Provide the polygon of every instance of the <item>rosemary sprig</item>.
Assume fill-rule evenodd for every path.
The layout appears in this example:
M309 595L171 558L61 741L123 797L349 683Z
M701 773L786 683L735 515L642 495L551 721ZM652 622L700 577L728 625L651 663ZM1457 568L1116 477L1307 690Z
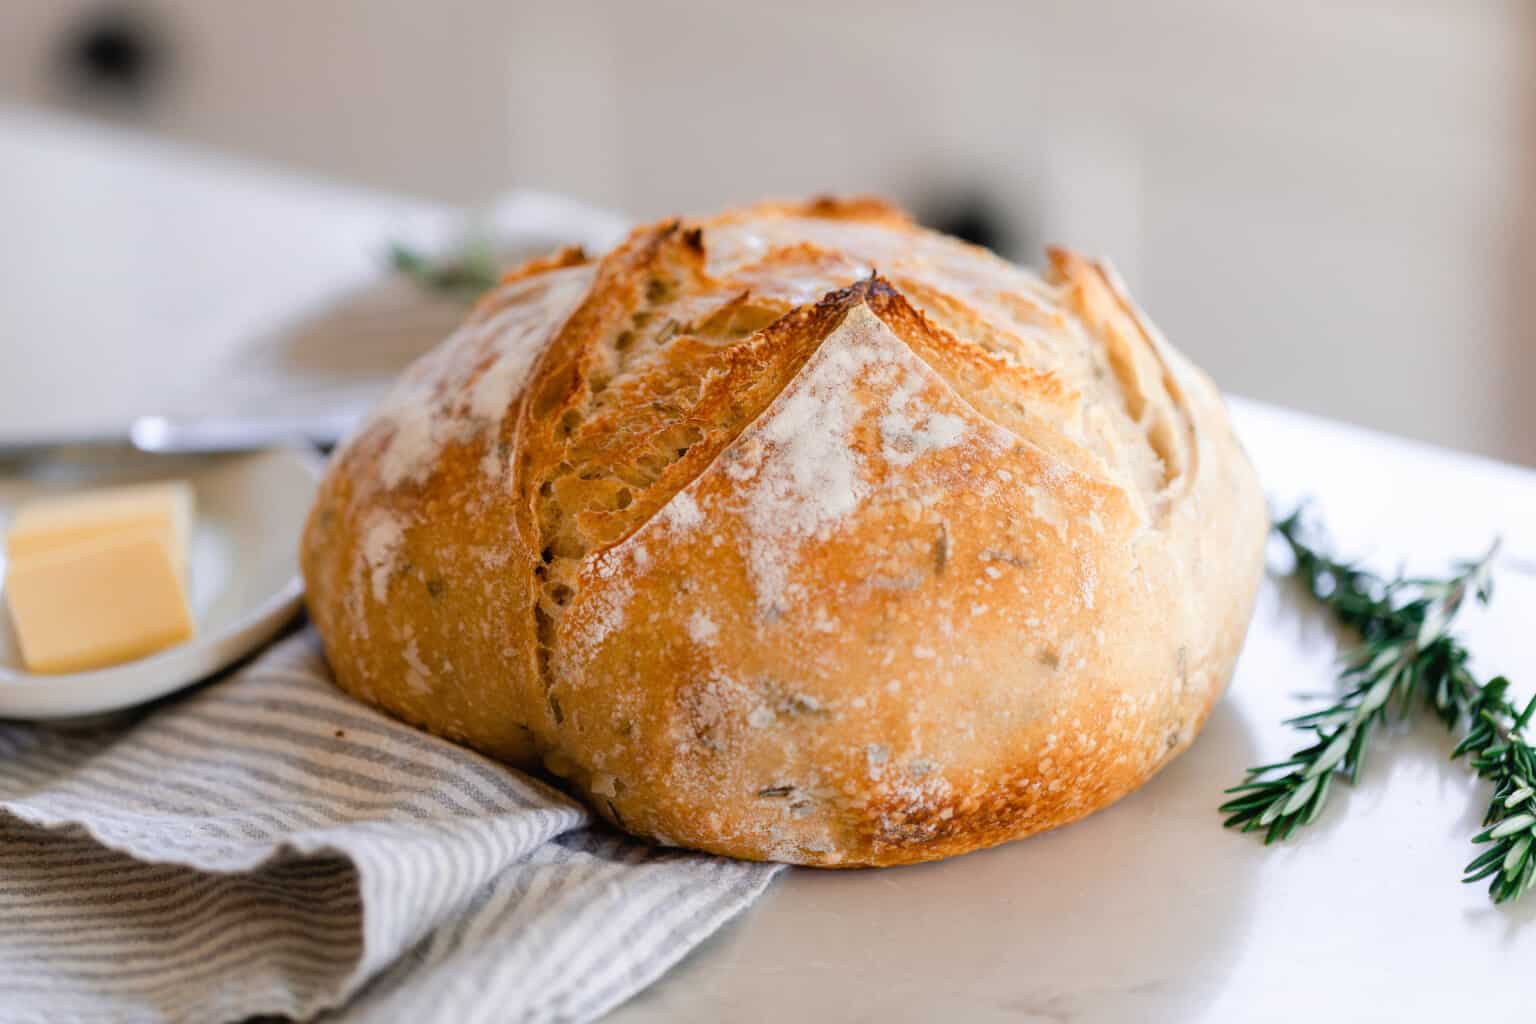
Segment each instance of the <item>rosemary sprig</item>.
M472 298L477 297L495 285L501 273L493 248L486 239L473 239L464 243L456 253L441 260L434 261L418 251L398 242L391 245L389 257L392 268L410 277L426 290Z
M1470 653L1448 630L1469 596L1485 604L1491 597L1491 570L1498 544L1479 560L1461 564L1449 578L1382 577L1324 554L1303 539L1299 511L1274 525L1295 558L1292 573L1340 623L1358 632L1361 641L1339 673L1345 693L1329 707L1293 718L1287 723L1311 735L1313 741L1283 761L1250 769L1242 783L1226 791L1233 797L1221 806L1227 827L1248 831L1263 830L1266 844L1281 840L1318 818L1335 777L1357 781L1375 728L1393 712L1404 717L1421 700L1451 731L1465 731L1451 757L1468 757L1472 770L1495 785L1482 830L1472 842L1489 846L1466 867L1464 882L1492 877L1489 892L1495 903L1513 899L1536 884L1536 750L1525 739L1525 730L1536 711L1536 698L1522 709L1510 702L1508 681L1502 677L1480 684L1466 667Z
M1470 764L1480 777L1492 781L1495 788L1483 821L1485 829L1473 838L1474 843L1492 845L1466 867L1463 881L1470 883L1492 876L1488 891L1496 904L1516 898L1536 884L1536 855L1531 847L1536 836L1536 751L1522 736L1536 709L1536 697L1519 710L1507 698L1508 681L1500 676L1482 687L1465 707L1472 727L1453 753L1453 758L1470 754Z

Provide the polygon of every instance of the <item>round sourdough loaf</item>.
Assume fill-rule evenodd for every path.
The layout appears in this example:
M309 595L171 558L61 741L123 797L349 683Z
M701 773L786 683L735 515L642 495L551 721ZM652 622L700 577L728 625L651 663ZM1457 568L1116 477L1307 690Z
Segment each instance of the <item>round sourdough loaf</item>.
M598 262L571 250L511 272L453 336L415 365L333 461L302 540L310 609L341 687L395 715L516 765L541 765L566 780L601 814L639 837L738 857L835 866L902 864L963 853L1070 822L1133 790L1190 743L1231 674L1260 577L1266 518L1262 495L1211 382L1162 339L1107 268L1053 249L1044 279L963 243L924 230L877 200L826 200L756 205L709 219L644 226Z

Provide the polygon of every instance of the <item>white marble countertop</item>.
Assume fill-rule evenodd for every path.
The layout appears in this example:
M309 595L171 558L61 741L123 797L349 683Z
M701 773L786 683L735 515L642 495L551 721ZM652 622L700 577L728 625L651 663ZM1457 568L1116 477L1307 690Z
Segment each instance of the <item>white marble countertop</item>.
M1051 834L939 864L868 872L787 871L760 904L611 1018L614 1022L833 1019L843 1021L1434 1021L1519 1014L1536 1004L1536 903L1495 910L1479 887L1457 884L1487 792L1461 766L1447 763L1448 737L1430 720L1385 735L1357 790L1342 788L1310 833L1277 849L1223 831L1215 808L1245 766L1285 755L1294 737L1278 723L1331 685L1336 638L1285 584L1266 582L1234 684L1194 747L1144 788L1108 810ZM295 180L234 162L0 108L0 418L0 437L105 425L168 408L217 411L238 388L226 369L245 347L376 273L383 244L404 231L440 228L447 214L406 200ZM1503 535L1510 555L1536 562L1536 474L1262 406L1233 402L1239 429L1278 508L1311 496L1343 552L1435 570ZM1465 627L1483 667L1510 675L1521 694L1536 692L1536 650L1530 642L1536 580L1509 566L1491 609L1468 614Z

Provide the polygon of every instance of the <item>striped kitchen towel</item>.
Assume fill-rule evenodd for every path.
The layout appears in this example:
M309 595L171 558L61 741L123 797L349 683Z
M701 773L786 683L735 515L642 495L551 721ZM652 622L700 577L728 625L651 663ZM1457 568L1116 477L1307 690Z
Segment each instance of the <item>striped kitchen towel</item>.
M236 1021L261 1014L346 1021L588 1021L642 988L765 890L776 868L652 848L605 830L575 802L531 778L386 718L333 689L315 637L309 631L290 638L231 676L125 722L75 729L0 724L0 1022Z

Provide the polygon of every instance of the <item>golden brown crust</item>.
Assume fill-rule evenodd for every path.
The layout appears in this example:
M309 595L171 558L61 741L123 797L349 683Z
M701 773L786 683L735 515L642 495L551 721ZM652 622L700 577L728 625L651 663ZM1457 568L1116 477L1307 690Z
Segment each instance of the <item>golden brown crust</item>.
M836 866L907 863L961 853L1066 823L1129 792L1190 742L1225 683L1241 643L1259 576L1263 501L1212 385L1159 337L1109 269L1054 249L1045 281L975 248L923 231L878 199L755 204L708 220L647 225L595 265L572 253L516 271L448 342L419 365L333 462L305 534L303 560L312 611L342 687L402 717L517 764L544 763L610 819L641 836L734 856Z
M507 286L519 281L555 270L584 265L588 262L588 257L580 245L563 247L546 256L532 258L502 274L498 281L498 287L482 298L487 303L495 303L498 297L506 294L504 290Z

